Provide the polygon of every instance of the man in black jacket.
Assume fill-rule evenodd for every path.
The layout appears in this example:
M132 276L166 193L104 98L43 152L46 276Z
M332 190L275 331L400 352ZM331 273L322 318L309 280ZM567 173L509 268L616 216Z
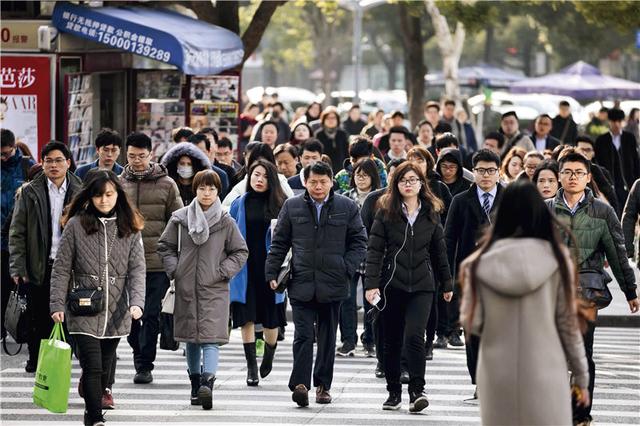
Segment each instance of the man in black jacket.
M493 152L486 149L481 149L473 157L473 169L475 177L475 183L466 191L459 194L454 197L450 207L445 227L445 236L449 263L452 269L452 276L456 278L460 263L474 251L481 233L491 222L492 213L496 210L501 197L502 187L498 184L499 178L500 158ZM448 336L451 345L459 345L459 302L460 288L459 283L454 288L454 297L450 304L449 314L446 323L439 324L438 339L434 347L446 347L447 341L439 342L443 336ZM470 336L466 343L468 369L474 385L479 345L479 339L475 336Z
M330 166L321 161L304 168L306 192L286 201L280 212L266 264L265 277L273 289L277 287L276 280L287 252L292 249L292 277L287 290L291 303L295 328L293 351L294 364L289 383L293 401L300 406L308 406L308 390L311 385L313 355L314 323L317 323L317 341L318 345L313 376L317 403L326 404L331 402L329 391L332 383L336 335L340 303L348 298L351 279L366 254L367 237L356 203L351 200L332 191L333 173Z
M571 113L569 101L562 100L559 104L559 113L553 118L552 123L551 135L560 141L561 144L574 145L576 139L578 135L577 125L573 119Z
M595 146L595 162L608 170L612 177L618 199L622 204L627 198L628 192L631 186L636 179L640 178L640 158L638 154L637 142L633 134L622 130L622 122L625 116L623 111L617 108L613 108L608 111L608 115L610 131L601 135L596 139Z
M546 150L552 150L560 144L560 141L550 134L553 124L551 117L547 114L541 114L534 120L534 133L529 136L537 151L542 153Z

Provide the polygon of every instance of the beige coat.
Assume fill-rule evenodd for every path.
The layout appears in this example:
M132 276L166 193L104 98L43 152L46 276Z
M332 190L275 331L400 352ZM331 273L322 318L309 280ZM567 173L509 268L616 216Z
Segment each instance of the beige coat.
M575 316L570 311L561 282L560 270L549 243L539 239L500 239L482 256L476 272L477 301L470 332L481 336L477 372L477 381L482 422L486 425L572 425L570 389L567 360L579 386L587 387L588 373L583 342ZM471 294L469 280L465 280L461 309L461 320L466 327L470 316ZM469 264L466 260L462 265L468 271Z

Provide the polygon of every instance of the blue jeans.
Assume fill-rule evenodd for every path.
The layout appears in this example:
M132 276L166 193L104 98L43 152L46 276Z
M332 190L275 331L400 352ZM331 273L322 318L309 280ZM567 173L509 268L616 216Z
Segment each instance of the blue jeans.
M131 331L127 339L133 350L134 356L134 365L137 372L153 370L159 333L159 316L161 309L161 301L170 285L169 280L165 272L147 272L146 277L146 291L145 304L141 321L132 321Z
M202 354L204 359L202 370L203 373L216 374L219 360L219 345L212 343L204 343L200 344L194 343L186 343L186 355L189 374L199 374L201 370L201 360Z

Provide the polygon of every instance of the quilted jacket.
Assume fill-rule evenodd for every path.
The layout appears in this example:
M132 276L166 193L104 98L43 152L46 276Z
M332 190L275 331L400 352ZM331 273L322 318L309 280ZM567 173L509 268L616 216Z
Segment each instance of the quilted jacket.
M88 235L82 226L78 216L73 216L65 227L56 259L54 263L51 278L50 303L50 313L64 311L66 320L70 334L86 334L97 338L122 337L129 335L132 320L129 310L130 306L137 306L143 309L145 301L145 269L144 252L140 232L135 233L122 239L116 235L116 218L100 218L100 231ZM67 297L74 281L77 287L94 288L101 286L104 290L105 309L99 314L92 316L75 316L66 309ZM107 254L105 249L113 238L113 244Z
M573 215L564 201L564 191L561 187L554 199L546 201L560 222L572 231L575 241L575 246L569 237L565 235L565 241L576 257L579 271L590 270L603 271L605 256L621 289L625 294L628 301L636 298L636 286L634 273L629 264L627 259L624 239L621 225L612 207L602 201L595 198L588 187L585 191L585 197Z
M173 212L184 206L176 183L168 176L166 168L159 163L152 163L152 172L146 178L139 180L133 175L130 166L126 166L124 171L120 177L121 182L132 204L139 209L145 220L145 226L142 232L146 266L148 272L163 272L164 270L161 259L157 253L157 243Z

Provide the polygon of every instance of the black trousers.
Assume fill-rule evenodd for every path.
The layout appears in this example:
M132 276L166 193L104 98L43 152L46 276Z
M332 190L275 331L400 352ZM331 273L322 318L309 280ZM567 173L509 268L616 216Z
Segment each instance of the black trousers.
M400 374L403 343L406 351L407 366L410 378L409 387L409 392L423 392L425 383L425 351L424 338L429 315L434 296L432 292L421 292L409 293L389 286L386 293L387 305L381 316L384 337L384 367L387 384L387 390L391 392L401 392Z
M169 280L165 272L147 272L146 277L146 294L144 310L141 320L132 322L131 332L127 338L129 344L133 350L134 358L134 365L137 372L153 370L156 356L156 349L159 332L159 316L161 309L161 302L169 286Z
M1 310L0 325L2 338L6 337L6 331L4 325L4 319L9 297L11 291L15 286L11 277L9 269L9 251L2 250L0 255L1 259L0 282L0 288L1 292L0 296Z
M439 316L440 303L441 299L445 304L441 293L435 292L434 296L437 300L432 303L427 324L426 333L426 340L425 342L426 346L432 346L434 339L437 327Z
M103 390L108 386L113 362L116 356L116 351L120 338L97 339L91 336L80 334L74 334L74 340L76 343L76 353L82 369L83 391L85 402L85 408L91 420L95 421L100 417L102 408L102 398Z
M49 309L50 297L50 282L52 263L51 260L47 265L43 282L37 284L32 282L26 283L27 313L29 328L29 339L28 344L29 360L36 365L38 360L40 343L41 339L47 339L51 333L54 324L51 318Z
M295 327L293 347L293 367L289 382L289 388L293 391L297 385L303 384L309 389L311 388L312 366L313 368L313 383L315 387L323 385L327 390L331 388L335 357L335 347L339 313L341 302L319 303L315 299L309 302L291 301L293 321ZM317 320L317 348L315 365L313 365L314 324Z
M591 419L591 411L593 399L593 394L595 382L595 363L593 359L593 350L595 326L595 321L593 322L589 322L585 331L583 338L588 365L589 373L589 382L588 386L590 397L589 404L585 407L574 407L574 414L573 412L574 421L578 423L584 421Z
M480 337L476 335L465 335L465 347L467 359L467 365L469 373L471 378L472 384L476 384L476 375L478 359L480 341Z
M437 329L437 335L447 337L454 333L460 333L460 327L459 319L460 313L460 302L459 297L461 293L460 285L457 282L454 286L454 288L452 300L448 303L443 300L444 299L438 301L438 308L442 314L439 318Z

